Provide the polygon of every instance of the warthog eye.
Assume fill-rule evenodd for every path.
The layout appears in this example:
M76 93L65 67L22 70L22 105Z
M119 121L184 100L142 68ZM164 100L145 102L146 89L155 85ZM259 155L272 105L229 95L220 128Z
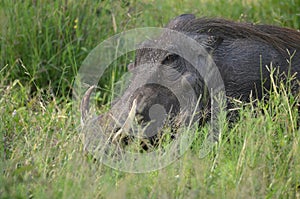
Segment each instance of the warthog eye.
M171 64L179 58L179 55L175 54L168 54L165 58L161 63L164 65L170 65Z

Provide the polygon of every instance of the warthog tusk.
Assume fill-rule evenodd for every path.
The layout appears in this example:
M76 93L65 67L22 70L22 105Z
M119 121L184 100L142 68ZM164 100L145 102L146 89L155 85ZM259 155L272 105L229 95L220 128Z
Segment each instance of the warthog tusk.
M96 86L94 85L90 87L85 93L81 101L80 107L81 113L81 126L83 127L85 122L87 118L87 116L89 112L89 102L91 94L93 90Z
M134 99L131 110L130 111L126 120L123 125L116 133L112 140L114 142L119 136L123 132L128 132L133 121L136 114L136 110L137 104L136 99Z

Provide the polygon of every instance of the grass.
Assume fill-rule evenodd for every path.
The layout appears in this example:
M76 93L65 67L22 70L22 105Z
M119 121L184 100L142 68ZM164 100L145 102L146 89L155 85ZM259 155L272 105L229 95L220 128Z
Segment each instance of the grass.
M187 0L167 1L81 1L17 1L1 0L0 5L0 56L0 126L1 138L0 147L1 153L0 198L300 198L300 151L299 146L300 136L298 112L294 105L299 102L299 98L293 97L283 84L277 82L269 99L263 102L238 105L240 117L229 129L227 121L222 121L222 139L206 157L199 158L199 141L195 140L192 149L187 151L180 159L162 170L141 174L134 174L117 171L99 163L95 163L91 157L85 155L79 133L79 127L72 114L71 90L74 78L83 60L97 44L116 33L136 27L163 26L171 18L182 13L194 13L198 16L212 16L223 17L239 21L273 24L300 29L300 12L299 1L295 0L280 1L276 0L255 1L245 0L188 1ZM110 70L100 83L102 87L107 89L107 97L113 83L110 79L118 79L124 70L115 68Z

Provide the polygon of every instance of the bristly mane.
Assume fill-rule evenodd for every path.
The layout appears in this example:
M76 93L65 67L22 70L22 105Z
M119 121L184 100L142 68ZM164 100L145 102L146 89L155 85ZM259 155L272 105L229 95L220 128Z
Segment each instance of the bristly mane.
M295 50L300 51L300 32L292 29L279 27L270 25L256 25L249 23L240 23L222 19L195 18L187 21L186 23L183 23L178 26L174 27L175 30L187 32L191 32L221 37L225 39L230 39L247 38L256 40L264 42L270 44L275 48L285 55L287 55L287 48L290 52Z

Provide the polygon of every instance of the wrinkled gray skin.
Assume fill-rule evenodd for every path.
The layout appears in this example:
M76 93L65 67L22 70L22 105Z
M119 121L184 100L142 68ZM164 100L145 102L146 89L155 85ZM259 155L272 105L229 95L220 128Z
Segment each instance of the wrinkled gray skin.
M244 101L249 101L250 96L261 99L265 93L263 94L262 81L265 91L270 88L270 83L269 72L265 66L270 64L279 69L280 73L291 74L297 73L295 78L300 80L300 33L294 30L266 25L255 25L244 23L238 23L220 19L197 19L192 15L185 14L177 17L170 21L166 28L182 32L198 41L206 50L208 53L203 55L204 63L207 57L212 57L221 74L225 87L227 98L235 98ZM128 69L135 72L132 85L137 83L149 69L143 65L150 64L154 78L161 78L161 76L172 84L182 85L181 92L190 92L191 88L187 85L191 85L193 91L197 97L202 96L202 100L198 110L200 113L198 119L204 118L202 114L209 111L209 94L206 89L203 79L190 63L179 56L162 50L152 49L141 49L136 51L136 57L135 62L129 65ZM176 123L173 119L182 112L179 102L175 95L167 88L156 84L148 84L140 88L133 90L129 88L121 98L115 102L111 109L108 113L93 119L93 122L99 123L104 128L103 132L108 132L125 134L131 129L126 129L122 132L119 131L126 120L132 107L134 99L136 100L136 111L130 112L138 118L141 124L145 124L150 121L149 113L152 106L158 104L165 108L165 113L169 113L171 122ZM84 123L88 112L88 103L92 88L87 91L82 101L82 119ZM292 66L290 69L288 63L289 57L287 50L292 54L296 50L295 54L292 61ZM112 118L111 113L119 113L119 118ZM147 137L150 139L156 136L150 133ZM169 68L175 69L178 73L174 73ZM160 38L157 40L164 39L168 38ZM204 64L200 67L206 67Z

